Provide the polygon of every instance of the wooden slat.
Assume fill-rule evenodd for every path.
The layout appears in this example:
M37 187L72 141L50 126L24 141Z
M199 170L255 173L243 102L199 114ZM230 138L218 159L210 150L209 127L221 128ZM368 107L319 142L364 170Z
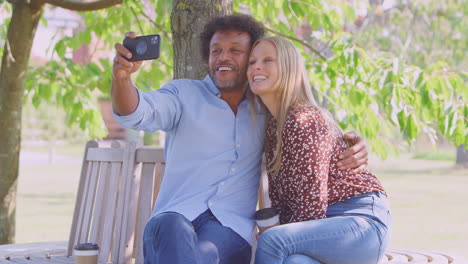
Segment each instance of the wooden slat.
M122 218L121 234L119 250L118 252L119 256L119 263L131 263L132 252L131 251L133 248L135 217L137 208L135 199L138 197L136 192L135 185L139 183L139 177L135 179L135 167L136 145L133 141L129 145L128 163L123 165L127 165L123 170L123 176L127 182L125 190L125 200L123 210L123 215L126 216ZM129 225L134 228L131 230L129 230Z
M153 196L152 194L153 199L151 203L151 209L153 209L156 202L157 197L159 193L160 187L164 174L165 164L163 163L158 163L156 164L155 173L154 171L155 175L153 190Z
M94 161L92 163L92 168L91 173L88 178L89 182L87 190L85 194L85 210L84 210L82 226L79 236L78 243L83 243L87 242L91 221L92 213L94 205L97 181L99 174L98 176L100 166L100 162Z
M101 226L102 220L102 213L105 207L106 209L106 204L105 204L108 199L108 193L109 191L107 187L108 183L108 178L110 177L109 172L110 162L102 162L100 166L101 166L101 170L98 179L98 186L97 186L95 202L91 228L90 236L87 242L96 243L99 245L101 244L102 230Z
M401 252L387 251L386 254L388 254L389 258L388 264L389 263L400 263L400 262L404 263L408 263L408 257L406 255L399 253Z
M391 248L385 253L389 258L388 260L384 260L379 264L398 264L402 263L419 264L427 263L434 264L461 264L468 263L465 258L460 258L457 261L456 257L446 254L427 250L407 249L399 249Z
M55 259L44 257L31 257L27 263L30 264L34 263L35 264L42 264L61 263L75 263L73 257L69 257L63 256L62 257Z
M81 200L80 202L80 206L78 218L78 224L76 232L75 239L73 245L83 242L82 233L86 233L87 232L83 231L85 219L85 213L87 209L88 194L90 191L91 180L91 176L93 172L93 166L94 168L93 162L87 162L88 164L86 175L84 179L84 187L82 195L83 195Z
M125 255L125 263L131 263L131 259L133 258L135 245L137 223L139 215L138 208L140 196L141 195L139 191L141 183L141 170L133 170L132 184L130 196L130 200L128 206L129 206L126 214L128 219L126 231L126 239L124 257Z
M447 264L449 264L449 258L441 254L425 250L407 249L391 249L387 251L390 252L402 254L410 254L408 253L414 254L418 254L426 258L428 263Z
M423 264L428 263L428 258L424 255L416 252L401 250L396 251L400 254L405 255L408 259L408 263L415 264ZM391 250L390 252L392 252Z
M270 207L271 207L271 202L269 198L268 191L268 178L266 169L265 164L266 163L262 162L261 169L261 176L259 184L258 202L259 208L260 209Z
M109 258L110 254L110 250L113 242L114 234L114 230L115 212L117 205L117 199L119 191L119 181L121 177L121 173L122 163L112 163L110 177L108 186L109 190L115 190L109 194L108 206L106 206L104 215L103 232L106 236L102 239L100 248L99 262L107 262Z
M50 263L76 263L75 257L71 256L72 257L64 256L51 256L50 261Z
M13 258L8 261L12 264L31 264L32 262L30 260L23 258Z
M139 196L138 219L136 229L136 244L135 263L138 264L143 263L143 232L146 224L148 220L151 215L152 209L153 195L158 193L153 193L153 189L155 178L155 169L157 164L151 163L143 163L141 171L141 179L139 191Z
M5 259L5 257L18 258L24 258L26 255L31 256L61 255L67 255L67 249L68 241L54 241L52 242L30 243L16 244L0 245L0 259Z
M77 191L77 195L75 203L75 207L73 216L68 245L67 251L67 255L70 256L72 255L72 251L75 241L77 241L77 229L79 222L78 223L79 217L79 213L81 210L81 201L83 196L85 179L88 169L88 163L86 160L88 154L88 150L92 148L96 148L100 145L95 141L87 141L84 152L82 165L81 170L79 183Z
M116 212L114 215L114 240L112 243L112 248L111 253L112 251L111 262L114 263L118 263L118 254L120 243L121 233L120 231L123 219L122 218L123 214L124 198L125 198L124 193L125 186L127 182L126 181L123 177L121 177L119 183L119 192L117 197L117 201Z
M130 194L128 189L131 188L131 176L133 172L135 157L135 143L131 141L125 149L124 156L124 162L122 168L122 176L120 186L120 192L118 197L116 218L115 221L115 227L116 231L114 241L112 248L112 263L124 263L125 258L124 254L125 248L124 250L127 223L125 215L125 209L129 198Z
M91 161L113 162L123 162L124 154L124 150L121 148L93 148L88 150L88 155L86 159L86 160Z
M162 163L165 161L164 158L164 150L163 148L153 147L141 147L143 148L138 148L136 152L136 157L135 161L138 163L142 162L145 163Z

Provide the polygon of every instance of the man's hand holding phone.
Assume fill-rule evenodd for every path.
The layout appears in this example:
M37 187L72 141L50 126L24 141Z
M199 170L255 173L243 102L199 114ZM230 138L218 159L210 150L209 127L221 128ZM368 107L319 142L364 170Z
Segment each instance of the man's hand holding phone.
M114 59L113 70L113 74L114 78L120 79L120 80L129 78L130 74L135 72L142 66L142 61L129 61L133 56L132 52L128 49L121 43L116 43L114 46L117 53ZM125 38L136 39L137 37L136 33L133 32L129 32L125 34Z

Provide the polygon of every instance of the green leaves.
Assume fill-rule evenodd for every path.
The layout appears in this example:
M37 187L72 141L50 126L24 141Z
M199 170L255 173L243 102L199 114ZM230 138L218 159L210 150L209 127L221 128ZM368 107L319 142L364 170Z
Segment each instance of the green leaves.
M466 34L456 34L467 27L466 21L455 13L462 8L451 1L437 5L435 0L428 0L429 5L417 6L409 1L410 9L388 10L389 20L385 20L385 25L367 18L365 31L355 27L356 15L355 8L349 1L301 0L274 0L266 1L246 0L233 2L235 12L248 10L257 19L266 25L269 34L278 34L289 36L303 54L312 85L319 103L325 105L335 116L340 126L347 130L356 130L371 143L373 151L384 157L390 152L396 151L388 139L400 134L410 145L421 132L433 135L437 131L456 144L468 144L467 127L468 76L462 63L466 62ZM51 101L61 105L66 111L68 124L76 124L92 133L102 130L100 116L96 110L96 98L109 96L114 42L122 42L125 32L134 31L140 34L158 33L162 35L161 58L144 66L133 78L142 90L156 89L172 78L173 52L170 17L172 0L151 0L146 4L142 1L125 0L122 5L99 11L82 13L86 27L73 37L66 37L58 41L54 51L59 58L57 62L52 61L28 74L26 92L35 106ZM70 52L85 44L93 51L106 55L93 57L90 64L80 65L70 61ZM434 52L428 44L418 40L436 36L431 45L452 47L452 53ZM420 25L418 16L426 15L441 20ZM444 16L434 17L432 13L437 8L442 9ZM431 34L422 35L412 30L420 27ZM405 18L414 9L415 20ZM441 26L448 30L436 29Z

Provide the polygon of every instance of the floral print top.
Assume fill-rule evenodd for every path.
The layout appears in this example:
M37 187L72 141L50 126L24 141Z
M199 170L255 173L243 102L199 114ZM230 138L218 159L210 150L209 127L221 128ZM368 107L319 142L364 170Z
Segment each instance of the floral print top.
M315 106L299 105L288 112L282 137L282 165L278 174L274 177L269 172L269 195L272 202L272 206L280 211L280 220L281 224L317 219L326 218L326 212L329 205L373 191L385 192L378 180L373 174L366 170L360 172L356 174L350 174L350 170L339 170L337 164L339 160L338 155L345 151L348 147L342 136L335 132L325 120L319 110ZM266 150L267 165L272 161L276 145L276 121L273 117L268 124L266 135L271 142Z

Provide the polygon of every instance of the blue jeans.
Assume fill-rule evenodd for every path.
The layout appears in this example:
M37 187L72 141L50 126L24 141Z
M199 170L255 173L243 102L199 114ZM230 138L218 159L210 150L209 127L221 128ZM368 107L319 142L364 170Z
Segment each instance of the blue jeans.
M157 263L161 264L190 264L194 263L205 264L217 263L228 264L241 264L250 262L251 254L251 245L231 229L222 225L208 209L191 222L181 214L173 212L165 212L155 216L150 219L145 228L143 236L144 264L151 264Z
M274 264L278 263L293 264L297 263L304 264L377 264L383 255L389 244L392 221L389 205L385 195L378 192L372 192L337 203L329 206L327 212L327 218L287 224L274 227L266 231L259 237L255 259L255 264Z

